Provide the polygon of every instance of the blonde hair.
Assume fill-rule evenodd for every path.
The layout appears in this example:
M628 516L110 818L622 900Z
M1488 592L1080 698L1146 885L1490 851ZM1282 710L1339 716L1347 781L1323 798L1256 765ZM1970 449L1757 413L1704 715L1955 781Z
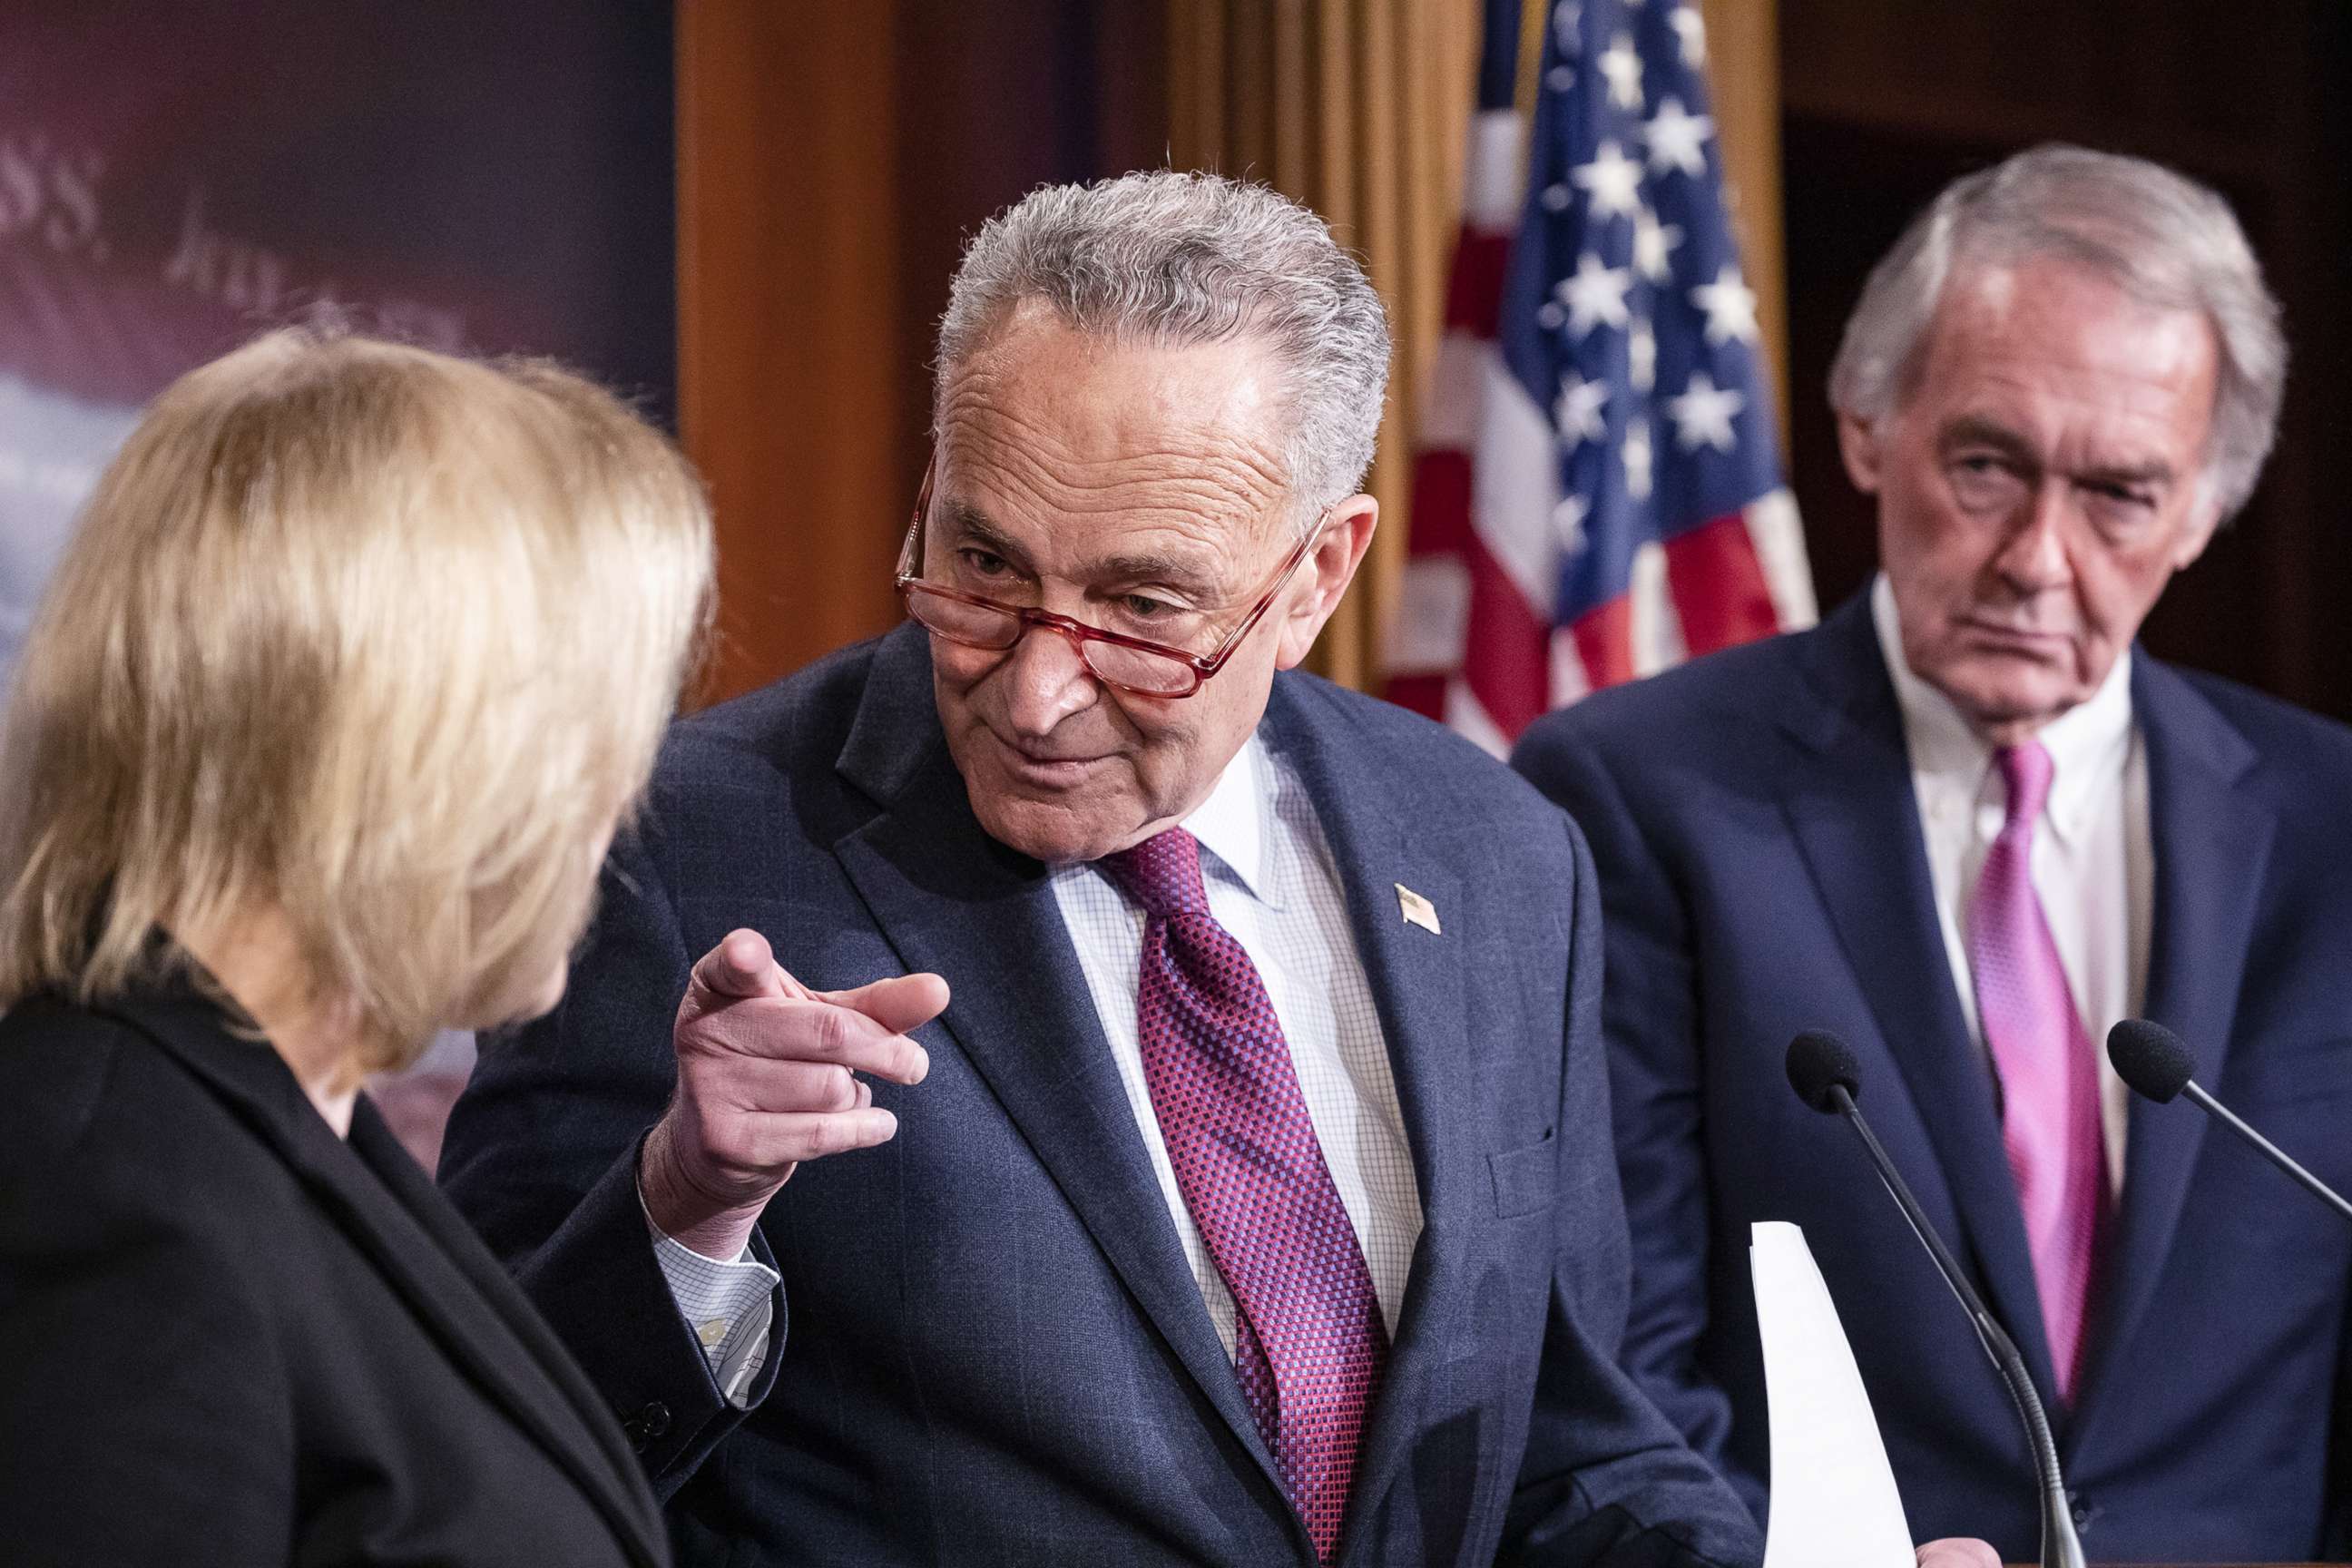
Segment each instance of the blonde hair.
M520 1008L576 942L591 911L603 837L635 803L707 624L713 542L703 491L681 453L604 390L546 363L485 363L367 339L278 331L185 375L158 398L99 483L37 616L10 695L0 806L0 1007L42 989L97 1001L187 965L169 932L222 931L256 909L273 910L295 938L305 1002L331 1004L357 1021L362 1071L405 1066L444 1024L489 1024Z

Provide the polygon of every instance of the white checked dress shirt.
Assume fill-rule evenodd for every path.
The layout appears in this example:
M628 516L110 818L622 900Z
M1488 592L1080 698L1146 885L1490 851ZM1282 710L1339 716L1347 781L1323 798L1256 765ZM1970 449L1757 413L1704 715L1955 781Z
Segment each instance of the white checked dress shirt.
M1320 826L1297 777L1254 735L1226 768L1206 801L1181 824L1202 845L1202 868L1212 913L1257 966L1281 1024L1323 1156L1362 1250L1387 1328L1393 1337L1423 1216L1388 1049L1348 919L1343 889ZM1051 882L1174 1226L1212 1321L1229 1356L1235 1346L1235 1307L1181 1195L1150 1099L1141 1058L1137 1011L1145 912L1089 862L1056 868ZM765 1357L776 1273L745 1255L733 1262L707 1258L654 1230L657 1258L682 1315L702 1343L724 1394L738 1405Z
M1325 1161L1360 1247L1391 1337L1423 1217L1387 1047L1349 921L1342 886L1312 807L1297 776L1254 735L1226 768L1206 801L1181 824L1202 845L1202 867L1212 915L1243 947L1262 976L1283 1031ZM1141 1058L1137 1006L1146 913L1090 863L1055 869L1052 885L1176 1230L1213 1324L1229 1356L1235 1344L1235 1308L1181 1193L1151 1101Z
M2099 1061L2105 1154L2111 1190L2121 1193L2130 1094L2107 1060L2104 1043L2113 1024L2143 1013L2153 909L2154 859L2146 755L2129 700L2131 650L2126 649L2094 696L2035 732L2056 765L2050 795L2033 836L2030 874L2077 1008ZM1990 1073L1966 943L1966 913L1988 851L2005 821L2006 790L1990 745L1975 732L1946 695L1911 671L1902 653L1898 617L1891 585L1882 574L1874 585L1872 609L1882 656L1897 695L1942 936L1964 1019Z

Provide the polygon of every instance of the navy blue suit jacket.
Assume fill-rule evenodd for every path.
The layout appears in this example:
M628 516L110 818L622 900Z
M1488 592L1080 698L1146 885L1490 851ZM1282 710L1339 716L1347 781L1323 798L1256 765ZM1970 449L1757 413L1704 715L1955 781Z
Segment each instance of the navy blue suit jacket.
M2003 1154L1990 1073L1967 1033L1937 925L1901 721L1864 597L1813 630L1718 655L1552 715L1528 732L1515 762L1588 833L1601 873L1607 930L1606 1019L1621 1161L1636 1255L1628 1360L1667 1412L1759 1502L1767 1461L1765 1402L1746 1252L1751 1221L1786 1218L1802 1225L1852 1338L1917 1537L1981 1534L2011 1560L2036 1556L2035 1490L2018 1421L1990 1365L1846 1129L1802 1107L1784 1080L1784 1051L1798 1030L1823 1026L1854 1047L1873 1126L2021 1349L2053 1416L2089 1553L2112 1560L2300 1559L2328 1546L2348 1490L2336 1439L2352 1231L2185 1103L2132 1105L2120 1215L2074 1408L2056 1398L2020 1211ZM2135 655L2132 693L2147 759L2157 881L2146 1009L2195 1048L2198 1079L2339 1187L2352 1178L2352 733L2284 704Z
M447 1131L444 1181L635 1429L687 1563L1308 1563L1312 1561L1188 1268L1043 867L981 831L936 720L926 640L910 626L675 729L640 831L614 852L597 922L558 1013L489 1047ZM1431 724L1307 677L1278 677L1261 733L1301 774L1331 846L1391 1051L1425 1215L1388 1374L1373 1410L1342 1552L1354 1564L1667 1563L1753 1561L1759 1546L1745 1510L1618 1367L1629 1255L1605 1106L1596 887L1573 826L1523 782ZM804 1164L765 1212L759 1245L783 1274L774 1346L748 1418L723 1407L664 1289L632 1183L636 1144L672 1089L671 1021L692 961L739 923L761 929L801 981L831 990L923 968L948 977L954 1001L922 1035L932 1066L918 1088L875 1087L900 1126L887 1146ZM1436 906L1443 935L1402 921L1400 883Z

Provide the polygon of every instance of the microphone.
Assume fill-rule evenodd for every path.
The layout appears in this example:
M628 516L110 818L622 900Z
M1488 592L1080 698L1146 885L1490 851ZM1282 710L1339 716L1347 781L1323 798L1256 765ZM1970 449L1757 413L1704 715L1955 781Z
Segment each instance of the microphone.
M2119 1077L2132 1090L2155 1102L2167 1103L2184 1092L2189 1100L2347 1219L2352 1219L2352 1205L2221 1103L2192 1079L2194 1062L2189 1048L2173 1032L2149 1020L2127 1019L2115 1025L2107 1037L2108 1055Z
M1789 1049L1785 1066L1790 1084L1804 1103L1817 1111L1841 1116L1853 1128L1879 1177L1971 1321L1980 1343L2003 1380L2021 1418L2038 1473L2042 1518L2041 1568L2084 1568L2084 1563L2047 1416L2015 1344L1984 1304L1858 1110L1859 1064L1852 1050L1832 1034L1811 1029L1796 1036Z

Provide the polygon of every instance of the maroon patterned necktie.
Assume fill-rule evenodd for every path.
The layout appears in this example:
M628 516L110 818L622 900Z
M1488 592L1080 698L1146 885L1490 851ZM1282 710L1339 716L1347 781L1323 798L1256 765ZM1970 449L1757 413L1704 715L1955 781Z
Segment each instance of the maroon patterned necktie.
M1283 1033L1260 975L1239 942L1213 919L1207 903L1196 838L1172 828L1098 863L1147 912L1140 968L1139 1022L1142 1062L1154 1109L1182 1196L1237 1307L1235 1368L1241 1389L1323 1563L1336 1554L1370 1399L1379 1385L1389 1347L1384 1323L1360 1245L1322 1155Z

